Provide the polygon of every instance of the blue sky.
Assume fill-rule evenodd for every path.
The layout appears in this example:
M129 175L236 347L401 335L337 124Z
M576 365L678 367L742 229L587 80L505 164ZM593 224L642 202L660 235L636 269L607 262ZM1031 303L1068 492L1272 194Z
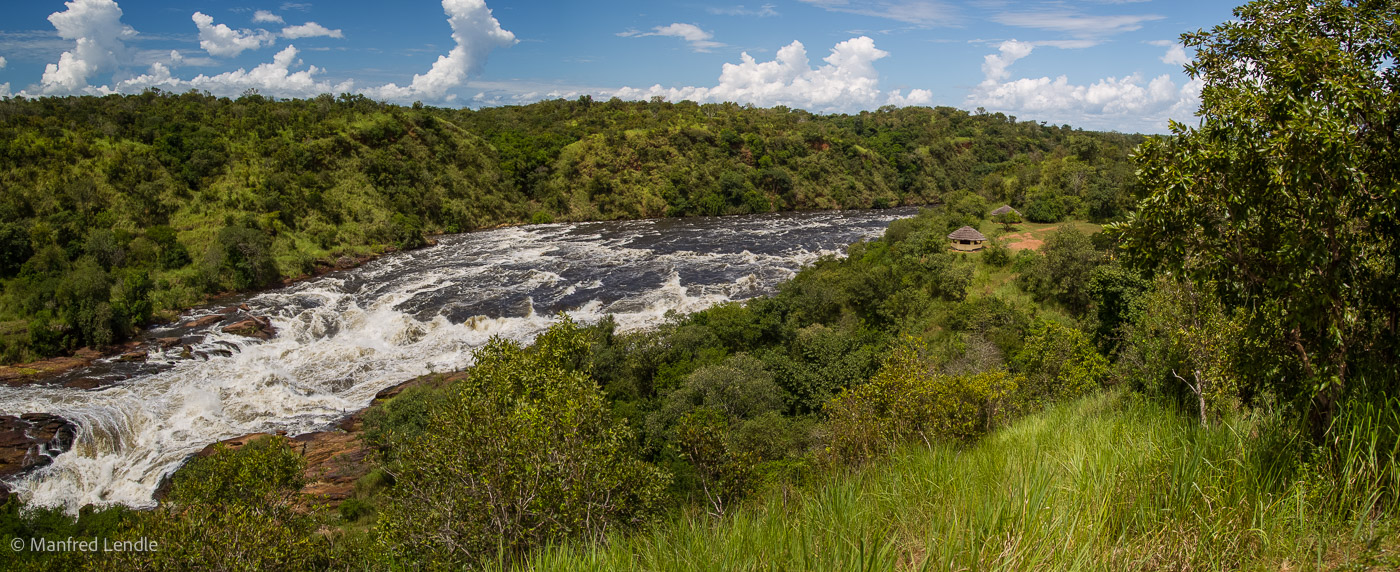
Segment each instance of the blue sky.
M1190 54L1175 42L1182 32L1210 27L1231 17L1233 3L1196 0L1056 0L1021 2L992 0L772 0L765 2L514 2L505 0L228 2L207 0L155 1L74 0L11 2L0 8L0 97L143 91L147 86L179 92L197 89L235 97L250 88L275 97L308 97L324 92L354 92L395 102L478 107L588 94L599 97L690 99L790 106L826 113L855 111L889 105L941 105L1004 112L1021 118L1094 129L1164 132L1167 118L1191 122L1200 89L1181 70Z

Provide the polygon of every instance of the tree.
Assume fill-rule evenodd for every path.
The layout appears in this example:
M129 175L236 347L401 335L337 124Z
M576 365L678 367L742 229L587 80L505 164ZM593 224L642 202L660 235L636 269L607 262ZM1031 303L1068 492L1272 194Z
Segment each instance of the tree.
M1400 72L1394 64L1400 45L1397 3L1373 0L1258 0L1235 10L1236 19L1207 31L1182 35L1184 43L1198 52L1187 74L1203 83L1199 127L1171 123L1174 137L1150 139L1139 150L1140 179L1147 196L1123 227L1126 248L1137 263L1181 273L1203 288L1216 290L1227 310L1248 309L1243 334L1261 346L1285 350L1252 353L1244 366L1250 378L1307 409L1316 438L1321 437L1348 391L1393 391L1396 383L1400 272L1395 262L1400 256L1397 181L1400 145Z
M1094 269L1103 263L1103 254L1094 247L1089 236L1070 226L1066 226L1057 230L1046 239L1042 252L1028 273L1021 275L1021 280L1027 291L1032 293L1041 300L1056 300L1077 314L1086 311L1092 299L1090 293L1090 281Z
M1010 232L1015 229L1015 225L1020 224L1022 220L1021 216L1015 211L1009 211L1007 212L996 215L993 220L1002 226L1002 229L1006 232Z

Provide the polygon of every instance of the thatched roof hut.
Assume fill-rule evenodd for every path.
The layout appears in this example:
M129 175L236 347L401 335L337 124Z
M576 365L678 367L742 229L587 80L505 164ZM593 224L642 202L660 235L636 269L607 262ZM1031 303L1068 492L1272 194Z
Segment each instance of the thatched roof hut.
M987 239L983 234L969 226L964 226L951 233L948 235L954 249L968 251L980 250Z
M1022 216L1020 212L1013 208L1008 205L1006 205L992 211L990 216L997 216L1011 212L1014 212L1018 216Z

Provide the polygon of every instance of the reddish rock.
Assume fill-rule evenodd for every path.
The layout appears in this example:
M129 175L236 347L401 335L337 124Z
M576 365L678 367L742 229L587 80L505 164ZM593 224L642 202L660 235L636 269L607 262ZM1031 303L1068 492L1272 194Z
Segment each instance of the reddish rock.
M147 360L148 356L147 352L143 350L139 350L122 354L119 360L126 362L136 362L138 361L143 362Z
M90 365L94 359L98 358L101 354L92 350L85 348L78 351L75 356L63 357L57 357L39 361L11 366L0 366L0 381L11 386L19 386L39 381L70 370Z
M183 327L192 328L199 328L204 327L218 323L223 319L223 315L209 315L185 323Z
M164 338L157 338L155 341L157 345L163 349L169 349L180 344L181 338L175 337L166 337Z
M51 463L54 457L71 448L76 434L76 426L65 419L54 415L41 413L31 413L18 416L0 416L0 480L8 480ZM0 484L0 494L6 495L10 492L5 485Z
M269 318L255 316L248 319L237 322L224 327L222 331L232 334L264 340L270 339L276 335L276 329L272 325Z

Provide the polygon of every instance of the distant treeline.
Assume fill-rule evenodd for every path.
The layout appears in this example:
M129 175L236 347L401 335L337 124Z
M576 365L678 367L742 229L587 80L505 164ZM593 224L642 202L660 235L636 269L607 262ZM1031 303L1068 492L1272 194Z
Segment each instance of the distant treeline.
M751 213L795 209L873 208L942 202L970 221L1007 202L1035 221L1055 221L1070 215L1102 221L1120 216L1134 201L1129 153L1142 136L1090 132L947 108L889 108L853 115L824 116L781 107L766 110L732 104L559 100L476 111L394 106L351 95L279 102L252 93L236 99L148 92L137 96L0 99L0 364L118 343L142 326L222 292L261 288L352 257L424 245L424 235L530 222Z

